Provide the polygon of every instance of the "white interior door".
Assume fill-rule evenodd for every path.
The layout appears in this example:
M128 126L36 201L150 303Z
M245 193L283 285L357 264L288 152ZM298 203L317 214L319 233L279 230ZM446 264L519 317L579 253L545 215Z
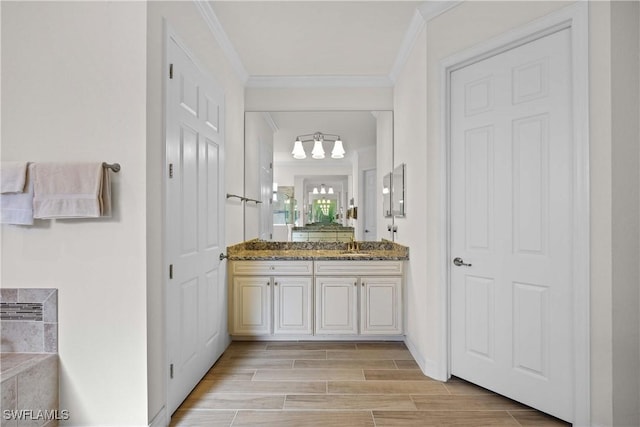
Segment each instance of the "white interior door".
M377 196L376 187L377 173L376 169L364 170L364 189L363 187L364 199L363 208L361 214L363 217L363 240L368 241L373 241L377 240L377 230L376 219L377 213L376 209L377 203L376 194Z
M172 71L167 81L166 142L167 177L166 196L166 248L169 277L167 281L167 294L168 390L168 407L170 415L176 409L222 353L227 342L224 320L226 316L225 269L218 256L225 250L224 233L224 131L224 101L222 91L203 73L180 45L171 36L168 41L167 56Z
M460 258L466 265L451 265L451 373L570 422L573 416L573 344L572 199L573 149L571 98L571 32L566 29L457 70L451 74L451 207L451 259Z

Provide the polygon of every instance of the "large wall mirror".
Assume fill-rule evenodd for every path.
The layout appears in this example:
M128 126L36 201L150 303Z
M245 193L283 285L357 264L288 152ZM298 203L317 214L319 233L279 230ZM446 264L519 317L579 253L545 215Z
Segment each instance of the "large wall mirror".
M334 228L344 230L352 229L355 240L378 240L391 237L386 231L389 220L383 214L383 177L393 169L393 115L391 111L269 111L269 112L245 112L245 170L244 195L263 203L245 203L244 211L245 239L261 238L265 240L284 241L297 240L293 231L313 227ZM320 158L318 146L324 150L324 158ZM293 157L294 146L298 154ZM301 148L305 155L299 154Z

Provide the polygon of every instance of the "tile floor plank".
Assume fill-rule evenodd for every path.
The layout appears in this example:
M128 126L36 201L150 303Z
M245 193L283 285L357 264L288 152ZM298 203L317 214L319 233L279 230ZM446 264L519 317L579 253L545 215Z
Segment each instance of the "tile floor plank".
M355 369L396 369L396 366L393 360L363 360L345 359L343 360L295 360L293 367L295 369L309 369L316 368L314 369L329 368L338 369L342 368Z
M293 342L284 341L280 342L272 342L268 343L266 349L269 350L356 350L356 343L352 342L312 341Z
M327 359L327 350L312 350L270 349L268 350L249 350L241 353L237 352L232 354L230 358L234 360L243 359L312 359Z
M414 360L410 352L405 349L376 349L372 350L358 350L354 351L338 350L327 350L327 359L367 359L390 360Z
M448 393L446 389L442 383L434 381L382 381L368 380L366 381L329 381L327 387L328 393L343 394L408 394L412 395L425 394L432 394L447 395Z
M246 394L229 393L225 394L211 394L203 393L203 394L187 398L180 408L183 409L272 409L283 409L285 396L283 395L268 395Z
M505 411L465 411L461 412L451 411L373 411L374 420L377 427L390 426L401 426L406 427L410 426L429 427L433 426L442 427L482 427L505 426L518 426L517 421L511 417L509 413Z
M408 369L386 370L375 370L365 369L364 373L366 380L391 380L395 381L399 380L410 381L436 381L424 375L420 369Z
M291 369L293 366L294 360L278 359L226 359L221 361L215 365L222 369L239 368L245 369L245 368L268 369Z
M178 409L171 421L171 427L211 427L262 426L284 427L431 426L488 426L567 427L564 422L455 377L444 383L425 376L402 342L354 342L262 341L258 342L233 342L217 363L211 369Z
M570 427L571 424L546 414L532 410L530 411L509 411L512 417L514 417L522 427Z
M399 369L420 369L419 365L413 360L394 360L395 366Z
M239 411L233 423L233 427L253 427L257 426L274 427L374 427L373 417L370 411L260 411Z
M259 369L254 376L253 381L263 381L267 380L271 381L275 380L288 381L296 380L297 381L320 381L343 380L365 380L362 369L295 369L285 370Z
M236 411L218 410L177 410L171 418L170 427L195 427L199 426L206 427L229 427L236 416Z
M456 377L451 377L445 384L445 386L451 394L455 395L476 394L494 394L491 391L481 387L469 382L463 380Z
M458 396L448 395L413 395L412 397L418 410L425 411L461 411L484 410L526 410L530 408L505 397L497 395L462 395Z
M309 393L318 394L326 394L326 381L258 381L212 380L202 380L194 391L201 394L224 393L267 394L305 394Z
M369 410L417 410L410 396L406 395L382 395L287 395L285 401L284 409L316 409L339 410L352 410L356 409Z
M395 342L387 341L381 342L357 342L355 347L359 350L370 350L391 349L393 350L398 349L402 349L406 350L407 348L403 341L399 341Z

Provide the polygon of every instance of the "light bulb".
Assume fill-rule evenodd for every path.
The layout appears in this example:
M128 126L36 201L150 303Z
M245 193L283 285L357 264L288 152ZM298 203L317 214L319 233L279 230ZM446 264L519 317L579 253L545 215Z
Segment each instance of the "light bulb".
M316 141L315 139L314 146L312 152L312 158L317 159L324 159L325 155L325 153L322 145L322 141L317 139Z
M304 159L306 158L306 154L302 145L302 142L298 139L296 139L292 153L294 158L297 159Z
M339 139L335 141L333 149L331 153L331 157L337 159L345 158L344 157L345 151L343 147L342 141Z

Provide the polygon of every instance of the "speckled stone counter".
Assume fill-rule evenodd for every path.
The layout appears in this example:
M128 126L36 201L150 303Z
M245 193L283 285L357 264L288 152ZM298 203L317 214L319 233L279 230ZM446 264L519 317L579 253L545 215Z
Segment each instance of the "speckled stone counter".
M238 244L227 248L228 260L409 260L409 248L390 241L370 242L357 242L359 248L356 252L348 250L348 243L340 242L272 242L255 239Z

